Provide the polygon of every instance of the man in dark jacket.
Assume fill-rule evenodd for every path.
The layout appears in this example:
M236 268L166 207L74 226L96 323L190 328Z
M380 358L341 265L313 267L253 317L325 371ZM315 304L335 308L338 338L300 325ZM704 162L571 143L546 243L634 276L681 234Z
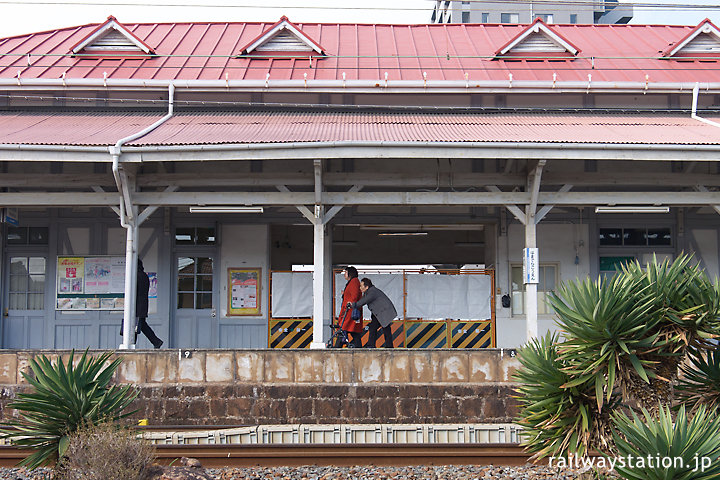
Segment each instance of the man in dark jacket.
M135 343L137 343L137 336L138 332L142 332L153 345L155 349L159 349L164 342L156 336L151 327L147 324L146 320L148 313L148 296L150 283L148 275L144 270L143 262L138 258L137 279L136 302L136 314Z
M397 312L391 301L384 292L373 285L372 281L368 278L363 278L360 282L360 289L363 294L362 298L358 301L352 304L353 308L367 305L371 313L371 322L369 325L369 339L366 348L375 348L378 335L378 329L382 327L385 341L384 348L393 348L391 324L392 320L397 317Z

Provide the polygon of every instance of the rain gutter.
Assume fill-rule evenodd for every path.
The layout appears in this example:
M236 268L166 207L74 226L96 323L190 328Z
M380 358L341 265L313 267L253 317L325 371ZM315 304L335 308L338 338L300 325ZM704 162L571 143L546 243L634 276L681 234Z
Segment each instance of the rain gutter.
M119 163L119 159L122 152L122 146L126 143L133 141L151 132L171 118L174 112L174 96L175 86L171 81L168 86L168 113L160 119L142 130L136 133L118 140L114 145L107 147L112 157L112 170L116 185L123 198L127 219L133 219L133 214L132 203L125 175L121 171ZM125 217L121 217L121 222L126 229Z
M401 91L434 90L471 91L476 90L499 91L553 91L557 92L578 91L587 92L591 91L678 92L691 92L696 82L659 82L597 81L589 77L587 81L523 80L515 80L510 77L506 80L391 80L380 79L374 80L274 80L269 77L265 80L205 80L101 79L47 79L25 78L17 77L0 79L0 88L11 90L15 88L42 88L53 87L72 88L89 87L160 88L165 89L172 85L180 89L199 89L276 90L309 91L314 90L361 91L376 92L381 91L396 92ZM709 92L720 92L720 82L704 82L701 87Z
M693 88L692 95L693 93L692 101L692 105L691 118L705 123L711 125L715 127L720 127L720 123L715 122L701 117L696 114L697 110L697 106L699 94L699 85L700 84L696 83Z
M118 140L115 144L107 147L112 157L112 170L116 185L121 194L120 203L120 224L127 230L126 241L126 255L124 291L123 336L123 341L119 348L128 350L136 342L130 338L138 336L135 330L136 302L135 296L137 283L137 248L139 221L135 214L136 210L133 206L126 174L120 166L120 157L122 153L122 146L149 133L171 118L173 114L174 96L174 86L171 82L168 87L168 113L163 117L149 126L136 133Z

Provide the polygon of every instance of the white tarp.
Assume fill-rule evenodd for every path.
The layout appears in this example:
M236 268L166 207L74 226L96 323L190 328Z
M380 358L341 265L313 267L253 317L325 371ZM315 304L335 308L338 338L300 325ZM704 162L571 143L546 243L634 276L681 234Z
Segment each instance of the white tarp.
M403 312L403 274L364 274L360 273L359 278L369 278L373 283L373 285L385 293L393 303L398 313L398 317L402 318ZM335 276L335 317L339 316L341 305L343 290L347 282L341 272ZM370 315L369 308L363 307L363 318L370 320Z
M447 275L425 274L407 274L407 318L436 319L483 320L491 319L492 284L490 275Z
M448 275L406 273L407 281L407 318L473 320L486 320L491 318L492 284L490 275L474 274ZM272 272L272 317L277 318L311 318L313 309L312 286L312 272ZM390 298L398 312L398 317L403 317L403 274L361 274L360 278L367 277ZM335 277L335 318L339 315L343 291L346 282L342 274L338 273ZM363 308L364 319L370 319L369 309Z
M311 318L313 313L312 282L312 272L272 272L272 318Z

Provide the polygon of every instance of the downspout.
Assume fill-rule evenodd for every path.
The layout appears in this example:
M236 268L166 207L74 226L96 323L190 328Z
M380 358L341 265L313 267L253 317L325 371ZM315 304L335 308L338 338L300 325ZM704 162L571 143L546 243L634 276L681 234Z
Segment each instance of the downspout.
M715 122L698 116L696 113L699 93L699 84L695 83L693 90L692 107L691 118L705 123L716 127L720 127L720 123Z
M130 349L134 345L135 333L135 300L137 267L137 244L138 236L137 207L133 206L130 190L126 175L120 164L121 149L124 144L146 135L171 118L174 111L174 84L170 82L168 90L168 112L165 116L139 132L119 140L114 145L107 147L112 157L112 171L118 191L121 195L120 202L120 225L127 230L126 243L126 255L124 295L123 341L119 349Z

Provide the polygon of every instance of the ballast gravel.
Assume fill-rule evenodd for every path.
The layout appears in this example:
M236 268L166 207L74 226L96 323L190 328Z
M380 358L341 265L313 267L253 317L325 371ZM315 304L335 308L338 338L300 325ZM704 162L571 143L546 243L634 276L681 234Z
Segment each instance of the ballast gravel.
M397 467L361 466L345 467L322 467L314 466L292 467L247 467L241 468L207 469L208 473L216 480L487 480L579 480L591 477L576 470L551 468L546 466L528 465L516 467L497 466L454 465L456 466L419 466ZM32 471L22 468L0 468L0 480L50 480L52 471L48 469L39 469Z

